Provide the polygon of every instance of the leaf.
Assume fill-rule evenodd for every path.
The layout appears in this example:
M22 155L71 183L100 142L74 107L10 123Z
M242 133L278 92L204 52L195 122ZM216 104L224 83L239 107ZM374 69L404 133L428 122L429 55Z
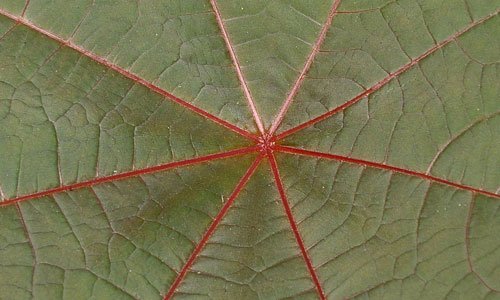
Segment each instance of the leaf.
M167 299L174 298L255 299L295 298L304 299L500 299L500 113L498 68L500 60L499 0L436 0L226 1L165 1L5 0L0 5L0 299Z

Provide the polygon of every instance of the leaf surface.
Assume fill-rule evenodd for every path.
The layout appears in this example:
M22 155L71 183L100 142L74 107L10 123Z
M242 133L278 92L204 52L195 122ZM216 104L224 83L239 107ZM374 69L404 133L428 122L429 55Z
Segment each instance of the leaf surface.
M410 0L250 1L166 1L5 0L0 5L0 299L10 299L500 299L500 193L500 95L499 91L500 35L499 0Z

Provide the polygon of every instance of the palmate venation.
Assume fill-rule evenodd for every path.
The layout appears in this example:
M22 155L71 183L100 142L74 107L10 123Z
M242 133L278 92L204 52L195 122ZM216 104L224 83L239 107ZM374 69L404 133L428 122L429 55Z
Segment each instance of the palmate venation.
M424 16L427 6L447 6L442 1L398 2L315 1L321 9L305 12L299 1L263 3L222 1L136 4L136 20L110 31L124 36L108 43L99 39L100 32L89 20L106 23L107 14L92 10L95 3L67 10L70 17L55 20L51 9L60 4L29 0L21 5L13 0L0 5L0 102L0 140L3 144L0 184L0 221L4 230L0 235L2 290L0 298L201 298L354 298L495 299L500 297L500 239L493 233L500 228L499 207L499 110L496 68L498 51L498 3L461 1L468 21L463 24L444 12L429 9L431 17L414 24L416 33L422 26L431 37L429 46L411 44L415 38L405 24L417 19L403 10L419 8ZM376 50L344 46L335 39L363 23L386 24L398 46L386 50L387 35L380 38L380 47L393 59L384 60ZM158 13L160 4L180 13L166 18L152 47L135 56L123 38L138 39L140 28L164 16L144 19L139 12ZM285 27L291 16L303 18L310 39L292 38L301 46L285 49L291 34L279 35L268 21ZM153 72L155 52L179 45L179 53L165 53L171 64ZM270 96L264 96L273 67L283 72ZM188 44L181 29L187 20L200 22ZM261 37L254 37L242 24L262 20ZM448 85L463 64L462 92ZM262 47L260 40L266 40L277 53L298 52L282 59ZM429 71L440 70L449 55L457 65L436 75ZM429 150L417 148L427 129ZM419 126L419 114L436 118ZM111 5L97 4L108 14L116 9ZM462 118L457 103L462 103L467 120ZM368 46L373 42L360 34L359 39ZM460 153L476 145L480 152ZM328 91L330 83L342 92ZM481 162L477 170L467 162ZM359 58L360 66L348 65ZM130 9L121 3L116 10ZM473 104L479 107L467 115Z

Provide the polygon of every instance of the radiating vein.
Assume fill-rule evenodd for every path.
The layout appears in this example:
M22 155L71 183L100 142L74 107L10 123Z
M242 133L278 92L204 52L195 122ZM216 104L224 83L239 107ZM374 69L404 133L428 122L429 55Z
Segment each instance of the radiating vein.
M148 174L175 168L207 162L215 160L237 156L256 151L259 149L256 145L250 147L237 149L229 151L217 153L185 160L172 162L146 168L116 174L109 176L95 178L91 180L86 181L73 184L60 186L55 188L31 194L5 200L0 203L0 207L14 204L19 202L42 197L58 193L92 186L97 184L124 179L126 178Z
M303 68L300 73L287 96L270 129L268 134L272 136L280 125L293 100L301 86L305 78L307 73L311 66L316 56L319 51L322 44L331 25L334 16L336 15L338 6L340 5L341 0L334 0L326 20L322 27L322 28L318 37L314 44L312 49L305 63Z
M216 0L211 0L210 2L223 38L232 61L235 67L237 75L243 90L246 99L249 107L251 111L258 129L262 135L265 132L264 127L259 115L252 96L248 87L247 82L242 72L240 63L236 55L228 34L225 27L219 8L218 8Z
M282 139L296 132L313 125L330 117L344 110L379 90L401 74L407 71L424 59L433 53L447 45L465 33L495 16L499 13L500 9L499 9L483 18L471 23L463 29L448 37L432 47L416 58L412 60L384 78L369 88L357 95L355 97L341 105L317 117L285 131L281 133L274 138L276 140Z
M312 157L335 160L380 169L387 170L424 179L446 185L456 188L484 195L495 198L500 199L500 194L497 194L470 186L454 182L441 178L429 175L425 173L406 169L394 166L361 159L353 158L345 156L327 153L308 150L285 146L277 145L274 150L286 153L295 154Z
M117 65L110 62L104 58L99 56L94 53L58 36L55 34L40 27L21 17L16 16L0 8L0 14L14 21L18 24L21 24L65 46L74 50L83 55L104 66L117 72L136 83L144 86L156 93L161 95L166 98L201 116L249 139L256 140L257 138L255 135L228 122L182 99L175 96L169 92L146 80Z
M255 171L265 155L261 153L255 160L240 180L226 202L212 222L195 248L187 260L185 264L172 284L164 299L171 299L187 274L187 273L195 261L222 220L232 205Z
M309 272L311 276L312 280L316 287L317 291L319 295L322 300L326 298L325 294L315 270L313 266L310 258L299 231L284 189L280 176L276 160L273 153L270 150L267 155L270 162L271 168L275 181L278 190L291 228L306 264Z

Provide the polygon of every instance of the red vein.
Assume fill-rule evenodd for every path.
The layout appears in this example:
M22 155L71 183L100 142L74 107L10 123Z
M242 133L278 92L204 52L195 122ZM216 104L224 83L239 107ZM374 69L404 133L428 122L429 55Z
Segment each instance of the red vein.
M257 110L241 68L241 66L236 55L228 34L225 28L224 22L217 4L216 0L210 0L211 4L213 10L219 27L223 38L231 58L236 70L237 75L243 90L246 99L253 116L255 122L261 134L264 134L264 127Z
M306 74L310 68L314 59L319 51L322 44L331 25L333 18L337 13L337 9L339 5L341 0L335 0L332 4L330 11L317 39L313 46L312 50L307 59L304 66L287 97L280 110L269 131L269 136L272 136L280 125L293 100L302 84L305 78Z
M469 25L435 45L416 58L412 60L384 78L371 87L367 89L350 100L339 106L315 118L283 132L273 139L278 140L326 119L335 114L342 111L377 91L393 80L395 78L408 70L433 53L442 48L476 26L497 15L499 11L499 9L493 13L475 22L470 23Z
M234 150L207 155L185 160L172 162L146 168L131 171L112 175L111 176L99 177L91 180L68 185L64 185L59 187L31 194L8 199L0 203L0 207L9 205L27 200L51 195L56 193L68 191L81 188L89 187L98 184L127 178L152 173L184 166L192 165L215 160L237 156L256 151L260 149L257 145L252 147L242 148Z
M314 151L278 145L274 149L282 152L307 156L335 160L350 163L382 169L417 177L450 186L460 189L500 199L500 194L495 194L495 193L475 188L470 186L457 183L433 176L424 173L401 168L394 166L370 161L333 154Z
M295 220L290 206L286 196L279 172L276 160L271 150L270 149L267 155L269 159L271 168L279 194L292 230L302 255L304 259L313 282L321 299L327 299L321 285L306 248L302 239Z
M183 280L187 274L187 273L216 229L222 220L237 197L251 177L260 163L264 156L262 152L255 160L240 180L233 191L228 199L206 231L203 236L199 243L198 243L174 281L164 298L166 300L172 298L176 291L176 290Z
M28 7L30 3L30 0L26 0L25 6L24 7L21 13L21 17L25 17L24 16Z
M230 130L250 139L257 140L257 137L253 134L234 125L202 109L195 106L188 102L177 97L163 89L121 67L110 62L104 58L97 55L92 52L58 36L53 33L41 28L27 20L9 13L0 8L0 14L17 22L18 23L28 27L33 30L67 47L72 49L96 62L105 66L117 72L136 83L144 86L156 93L161 95L203 117L225 127Z

